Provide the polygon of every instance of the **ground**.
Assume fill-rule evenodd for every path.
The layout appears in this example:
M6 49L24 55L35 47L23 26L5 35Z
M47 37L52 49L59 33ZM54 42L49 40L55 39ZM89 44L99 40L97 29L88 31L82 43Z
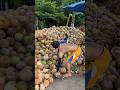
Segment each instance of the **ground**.
M56 81L45 90L85 90L85 86L83 85L85 85L84 76L82 75L73 75L73 76L63 80L54 80Z

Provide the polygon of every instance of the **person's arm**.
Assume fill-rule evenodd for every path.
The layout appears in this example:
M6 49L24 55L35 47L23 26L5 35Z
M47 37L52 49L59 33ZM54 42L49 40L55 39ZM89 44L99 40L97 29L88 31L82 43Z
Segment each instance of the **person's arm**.
M64 53L64 48L61 44L58 49L58 57L61 58L62 58L65 52Z
M57 69L57 73L58 72L62 65L62 60L61 60L63 56L63 51L62 53L60 46L58 49L58 61L56 65Z

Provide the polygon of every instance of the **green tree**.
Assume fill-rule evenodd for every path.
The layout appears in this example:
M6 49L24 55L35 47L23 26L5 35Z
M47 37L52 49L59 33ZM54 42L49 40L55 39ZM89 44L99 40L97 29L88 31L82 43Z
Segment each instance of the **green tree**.
M71 3L78 1L76 0L36 0L35 5L35 12L36 14L39 18L40 24L40 28L49 27L53 26L53 25L57 26L66 25L67 19L69 13L64 11L63 9L62 11L62 8L63 6L68 4ZM78 23L75 25L79 26L84 19L83 19L84 17L80 15L79 15L75 18L77 18L76 21L77 19L76 23Z

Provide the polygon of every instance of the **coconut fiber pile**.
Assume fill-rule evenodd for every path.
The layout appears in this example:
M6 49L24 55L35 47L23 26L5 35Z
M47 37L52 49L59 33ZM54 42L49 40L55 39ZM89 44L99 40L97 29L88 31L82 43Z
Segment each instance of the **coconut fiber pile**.
M31 82L34 82L34 14L33 7L24 6L15 10L1 11L0 14L0 90L34 90L34 83Z
M54 41L59 40L64 37L66 33L68 34L69 38L69 43L78 44L76 45L81 45L82 48L84 48L83 43L84 45L85 33L83 32L79 29L74 28L65 26L55 27L54 26L50 28L44 28L43 30L39 30L35 32L35 81L36 87L35 85L36 90L39 90L40 87L40 90L42 90L48 86L49 86L49 84L53 83L55 77L56 78L60 78L62 74L65 74L66 72L66 70L65 65L62 65L62 67L59 72L56 72L56 66L55 66L58 60L57 53L57 51L52 47L51 43ZM80 69L79 67L75 67L73 66L74 67L73 70L74 73L79 73L79 71L76 71ZM63 58L64 61L68 55L66 53ZM70 55L70 52L69 53Z

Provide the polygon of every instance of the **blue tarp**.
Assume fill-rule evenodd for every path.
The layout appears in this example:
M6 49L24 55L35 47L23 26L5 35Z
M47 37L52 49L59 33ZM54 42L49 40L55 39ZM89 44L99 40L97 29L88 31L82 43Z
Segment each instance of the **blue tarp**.
M72 12L84 12L85 10L85 1L81 1L70 5L68 5L62 8L65 10Z

